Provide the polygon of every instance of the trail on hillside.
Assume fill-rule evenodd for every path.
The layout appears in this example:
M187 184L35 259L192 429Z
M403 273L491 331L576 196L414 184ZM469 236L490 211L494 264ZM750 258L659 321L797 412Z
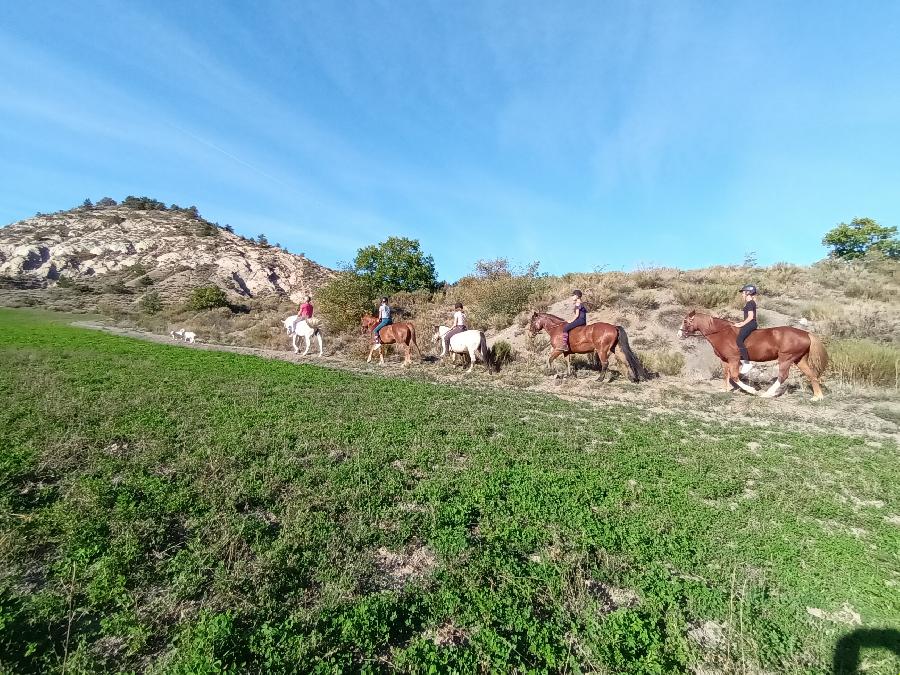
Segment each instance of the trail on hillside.
M138 339L192 349L220 351L387 377L397 377L484 389L497 388L527 391L598 406L615 405L633 406L650 416L657 414L676 414L686 418L724 424L731 422L766 427L774 425L788 426L794 430L893 439L900 442L900 427L894 420L900 419L900 401L878 392L829 392L825 400L814 403L809 400L809 392L798 388L793 377L783 396L773 399L764 399L737 392L725 393L721 391L721 381L687 382L681 378L666 378L634 384L616 372L615 359L611 359L613 380L599 384L596 371L580 370L573 379L545 373L541 364L542 357L529 360L530 369L517 368L515 373L507 376L488 375L479 365L472 374L465 374L462 367L439 362L423 344L424 359L408 368L401 367L402 356L394 355L382 366L375 362L369 364L363 359L327 353L322 357L314 356L315 346L306 357L289 351L201 342L190 344L173 341L169 336L91 321L74 321L72 325Z

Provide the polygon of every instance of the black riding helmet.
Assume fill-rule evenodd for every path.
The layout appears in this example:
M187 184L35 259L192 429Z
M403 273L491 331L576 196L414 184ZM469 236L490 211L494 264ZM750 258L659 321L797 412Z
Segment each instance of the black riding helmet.
M743 286L740 290L742 292L746 292L752 295L756 295L758 292L756 285L748 284Z

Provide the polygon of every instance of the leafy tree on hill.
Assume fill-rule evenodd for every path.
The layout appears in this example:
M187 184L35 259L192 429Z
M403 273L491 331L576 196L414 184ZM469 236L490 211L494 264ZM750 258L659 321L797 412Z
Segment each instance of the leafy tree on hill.
M257 236L257 241L260 245L267 246L269 245L267 238L265 234L262 233Z
M155 199L147 197L137 197L129 195L122 201L121 205L125 207L140 210L166 210L165 204Z
M376 293L369 278L358 274L352 270L346 270L317 290L315 299L317 310L326 320L330 329L336 331L345 331L359 326L360 317L365 313L372 311L372 300Z
M199 311L221 307L226 307L229 305L227 297L224 291L216 285L198 287L193 290L187 304L188 309L194 311Z
M887 227L879 225L876 221L870 218L854 218L849 224L841 223L826 234L822 241L823 245L831 248L830 257L850 260L862 257L869 251L878 251L890 259L900 259L900 241L897 237L897 226Z
M426 256L422 251L418 240L399 237L389 237L386 241L359 249L354 262L355 271L369 279L372 287L376 292L389 294L398 291L433 290L437 285L434 261L431 256Z
M86 208L90 208L94 206L93 205L92 201L88 198L86 198L82 204L82 207Z
M102 207L112 207L117 206L117 201L109 197L102 197L96 204L97 206Z

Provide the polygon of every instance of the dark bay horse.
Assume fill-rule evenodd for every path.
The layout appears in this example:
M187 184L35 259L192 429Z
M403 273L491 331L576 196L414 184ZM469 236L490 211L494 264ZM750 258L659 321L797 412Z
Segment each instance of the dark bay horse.
M623 356L629 367L629 378L633 383L658 377L657 373L648 372L630 349L627 336L622 327L600 322L574 328L569 334L568 350L564 349L562 341L562 329L567 322L563 318L547 313L534 313L531 318L529 329L533 336L543 329L550 335L552 349L547 362L548 370L553 360L562 355L566 356L567 374L572 374L570 357L572 353L581 354L596 352L602 368L598 380L603 381L607 372L609 353L614 352L618 359Z
M819 400L823 398L819 377L828 365L828 356L823 344L816 335L791 327L774 327L754 330L745 341L751 361L762 362L777 360L779 369L778 378L762 396L771 397L777 394L787 379L791 365L796 365L810 381L814 394L812 400ZM717 356L722 360L726 392L732 389L732 382L750 393L757 394L756 390L741 382L739 378L740 357L736 342L738 330L730 321L691 311L683 321L679 332L680 338L699 333L708 340Z
M405 351L404 366L411 363L411 346L415 348L421 361L421 352L416 341L416 331L414 323L399 322L390 324L379 331L379 335L381 344L393 344L404 345ZM370 333L379 322L378 318L370 314L364 314L360 323L363 334ZM367 363L371 361L376 349L379 353L380 363L384 365L384 353L379 344L373 344L367 359Z

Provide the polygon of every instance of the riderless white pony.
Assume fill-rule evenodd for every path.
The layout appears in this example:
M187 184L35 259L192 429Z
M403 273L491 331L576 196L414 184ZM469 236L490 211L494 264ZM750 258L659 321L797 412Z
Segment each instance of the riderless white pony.
M313 317L306 319L302 319L296 315L292 315L284 320L283 323L288 335L293 335L292 342L294 353L299 353L299 338L303 337L306 341L306 348L302 355L307 355L310 349L311 342L311 338L315 336L318 340L319 352L319 356L323 356L323 344L321 332L321 323L320 319Z
M468 354L470 361L470 366L466 373L471 373L477 360L482 361L489 372L497 370L493 357L493 353L487 344L484 332L479 330L467 330L456 334L450 338L450 354ZM441 348L441 358L447 354L444 337L450 329L447 325L435 326L432 342L440 340Z

